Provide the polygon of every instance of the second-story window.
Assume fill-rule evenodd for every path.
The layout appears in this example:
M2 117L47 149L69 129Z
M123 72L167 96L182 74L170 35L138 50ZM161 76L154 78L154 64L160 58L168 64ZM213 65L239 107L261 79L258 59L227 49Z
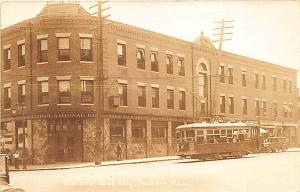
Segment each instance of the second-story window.
M90 38L80 38L81 45L80 52L80 61L87 61L91 62L93 61L92 48L92 39Z
M242 98L242 103L243 115L247 115L247 100L245 97L243 100Z
M277 89L277 81L276 77L272 77L272 83L273 91L276 91Z
M256 73L254 75L254 80L255 88L258 89L259 89L259 75L260 74Z
M246 71L242 71L242 86L245 87L247 86L246 75Z
M290 109L287 104L284 104L283 107L283 116L284 118L288 118L289 117L289 113Z
M94 87L93 80L81 80L81 103L86 104L93 104L94 102Z
M261 87L264 91L266 88L266 77L267 76L263 75L260 77L262 78Z
M141 48L137 48L136 56L137 58L137 68L140 69L146 70L145 69L145 50Z
M48 43L46 38L44 39L39 39L38 42L38 62L48 62Z
M119 83L118 86L118 92L120 99L120 106L128 106L127 93L127 84L123 83Z
M173 56L168 54L166 56L166 66L167 74L173 74Z
M272 120L276 120L277 119L278 111L278 107L277 102L273 102L273 112L272 116L273 116Z
M49 104L49 96L48 81L39 81L38 84L38 104Z
M18 87L18 100L19 104L24 104L25 102L26 91L25 90L25 84L23 83L24 84L19 84Z
M229 84L233 84L233 68L231 67L229 68L228 69L228 82Z
M234 114L234 97L229 97L228 100L229 98L228 102L229 112L230 114Z
M60 80L58 81L59 93L59 102L57 103L62 104L70 104L71 102L71 93L70 80Z
M126 45L124 44L118 43L117 46L118 61L118 65L122 66L126 66Z
M152 87L152 108L159 108L159 88L155 87Z
M158 54L156 51L151 51L150 59L151 61L151 71L157 72L159 71L158 62L158 56L157 58Z
M255 100L255 112L256 116L260 116L260 104L259 100Z
M181 76L185 76L185 71L184 58L182 57L178 57L178 75Z
M225 83L225 67L224 66L220 66L219 69L220 84L221 83Z
M9 48L5 49L4 50L4 71L7 70L9 70L11 67L11 49Z
M185 91L179 91L179 110L185 110L186 108L186 98Z
M225 105L225 96L220 96L220 113L225 113L226 112Z
M167 108L170 109L174 109L174 90L168 89L167 90Z
M266 116L267 114L267 102L266 101L262 101L262 112L263 114L261 115Z
M18 47L18 67L26 66L25 65L25 43L21 44L19 44Z
M58 61L70 61L70 53L69 38L67 37L59 37L58 40Z
M288 88L290 94L291 92L292 94L292 82L293 81L289 80L289 90Z
M11 108L11 87L4 87L4 109L8 109Z
M286 92L287 92L287 80L285 78L283 81L283 91Z
M146 87L141 85L139 85L138 88L138 106L141 107L146 107Z

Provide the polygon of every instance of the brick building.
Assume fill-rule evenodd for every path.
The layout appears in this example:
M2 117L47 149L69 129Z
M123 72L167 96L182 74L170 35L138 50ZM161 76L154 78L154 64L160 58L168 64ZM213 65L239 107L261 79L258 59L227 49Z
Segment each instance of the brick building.
M135 158L174 155L176 151L175 138L175 126L189 122L214 119L260 121L262 125L271 130L279 130L290 136L290 144L295 144L296 119L294 106L297 102L296 77L297 70L291 69L226 52L218 52L207 38L202 35L194 42L189 42L113 21L112 24L103 28L104 73L103 140L104 147L103 154L105 160L116 159L115 149L118 140L125 144L123 158ZM2 50L1 73L2 88L1 95L1 133L7 140L7 146L13 151L17 148L21 148L23 140L23 127L25 126L26 136L25 140L31 162L37 164L61 161L94 161L96 110L95 104L96 98L95 88L97 73L97 62L96 31L97 18L93 17L78 4L47 4L37 17L19 23L2 30L1 37Z

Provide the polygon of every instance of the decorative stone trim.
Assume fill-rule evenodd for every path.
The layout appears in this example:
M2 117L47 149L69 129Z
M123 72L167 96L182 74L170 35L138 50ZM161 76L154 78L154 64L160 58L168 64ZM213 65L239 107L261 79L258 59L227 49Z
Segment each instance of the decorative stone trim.
M89 34L79 33L79 37L84 38L93 38L93 34Z
M118 79L117 81L119 82L117 83L126 84L129 82L126 80Z
M242 72L246 73L247 71L247 69L243 68L241 68Z
M59 80L70 80L72 76L56 76L56 79Z
M234 95L232 94L228 94L228 97L234 97Z
M26 82L26 80L21 80L17 82L20 86L20 84L25 84Z
M4 88L11 87L11 83L4 83L3 86Z
M184 58L186 56L183 54L177 53L177 56L180 57Z
M48 38L48 34L43 34L41 35L37 35L36 39L37 37L38 41L40 39L44 39Z
M55 33L56 37L70 37L71 35L71 33Z
M37 81L48 81L49 79L49 77L37 77Z
M151 87L158 88L159 88L159 85L157 84L151 84Z
M17 41L17 45L20 45L25 43L25 39L24 39Z
M137 85L140 86L146 86L146 83L142 82L137 82Z
M136 44L137 49L138 48L145 49L145 45L140 44Z
M93 76L80 76L80 80L95 80L95 77Z
M247 97L246 96L242 96L242 99L247 99Z
M226 96L226 94L225 93L221 93L218 95L222 96Z
M117 43L124 44L126 45L126 41L118 39L117 38Z
M166 89L173 90L175 89L174 86L166 86Z
M167 51L164 52L169 55L173 55L173 52L167 50Z
M4 45L3 48L3 49L7 49L11 47L11 44L6 44L8 45Z
M150 47L150 50L153 51L158 52L159 50L159 49L154 47Z
M186 89L184 88L178 88L179 91L186 91Z

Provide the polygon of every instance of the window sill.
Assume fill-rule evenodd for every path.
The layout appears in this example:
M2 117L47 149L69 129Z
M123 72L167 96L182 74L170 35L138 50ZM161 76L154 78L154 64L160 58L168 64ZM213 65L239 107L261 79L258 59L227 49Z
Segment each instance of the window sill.
M12 70L10 69L6 69L8 70L4 70L3 72L8 72Z
M35 63L38 65L48 64L48 62L37 62L39 63Z
M79 105L86 106L92 106L96 104L91 103L82 103Z
M56 105L60 106L69 106L73 104L70 103L60 103Z
M49 106L49 104L40 104L36 106L42 106L40 107L45 106Z
M94 64L94 62L92 61L80 61L80 64Z
M24 68L25 68L25 65L21 66L18 66L19 69Z
M160 108L151 108L154 110L158 110Z
M151 72L158 74L159 74L159 71L152 71L151 69Z
M169 108L166 110L170 111L174 111L174 109L169 109Z
M183 78L185 77L185 75L181 76L183 75L178 75L178 77Z
M71 63L71 61L57 61L57 63Z
M146 109L146 105L145 107L138 106L138 108L142 109Z
M146 71L146 69L137 68L137 70L142 71Z
M179 109L180 112L185 112L187 110L185 109Z
M174 76L174 74L167 73L167 75L172 76Z
M125 66L117 64L118 67L125 68L127 69L127 66Z
M127 108L129 106L123 106L119 105L119 107L123 108Z
M10 111L11 109L12 108L9 108L5 109L2 110L6 111Z

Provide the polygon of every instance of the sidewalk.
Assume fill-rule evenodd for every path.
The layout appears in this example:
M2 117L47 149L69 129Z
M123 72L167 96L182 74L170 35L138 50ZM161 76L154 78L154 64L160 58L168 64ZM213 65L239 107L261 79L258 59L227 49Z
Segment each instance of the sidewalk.
M9 166L9 171L29 171L48 170L54 170L69 169L78 168L91 167L110 166L116 165L133 164L148 163L152 162L165 161L176 160L180 158L177 156L168 156L166 157L155 157L151 158L135 159L126 160L118 161L105 161L100 164L102 165L95 165L94 162L79 162L59 163L52 164L38 165L27 165L27 169L22 169L22 164L19 165L20 169L16 169L12 166Z

